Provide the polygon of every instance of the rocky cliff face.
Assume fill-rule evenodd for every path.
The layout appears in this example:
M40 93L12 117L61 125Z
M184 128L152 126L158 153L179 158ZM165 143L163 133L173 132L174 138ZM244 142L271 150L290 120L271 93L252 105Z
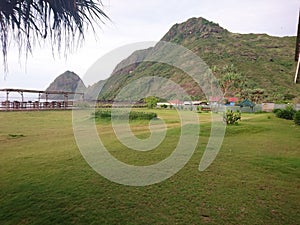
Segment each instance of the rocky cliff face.
M47 91L58 91L75 92L77 89L77 92L85 92L86 90L86 88L80 77L75 73L70 71L67 71L57 77L49 86L46 90ZM49 99L60 100L64 99L64 96L61 95L51 94L47 96ZM72 94L70 97L69 95L69 99L73 98ZM43 95L42 98L45 98L45 95Z
M221 38L222 36L223 35L228 33L228 31L224 29L217 24L209 21L203 18L192 18L181 24L176 24L172 26L172 27L164 36L161 40L163 41L174 42L191 37L206 38L217 37Z

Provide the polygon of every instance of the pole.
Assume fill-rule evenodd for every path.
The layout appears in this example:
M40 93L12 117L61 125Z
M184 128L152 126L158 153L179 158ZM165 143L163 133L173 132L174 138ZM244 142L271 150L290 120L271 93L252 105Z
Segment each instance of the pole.
M22 104L24 101L24 96L22 90L20 93L21 94Z
M6 107L7 111L9 107L9 100L8 102L9 96L9 91L7 91L6 94Z
M299 55L298 60L297 67L295 75L294 82L296 85L298 76L299 71L300 61L300 52Z

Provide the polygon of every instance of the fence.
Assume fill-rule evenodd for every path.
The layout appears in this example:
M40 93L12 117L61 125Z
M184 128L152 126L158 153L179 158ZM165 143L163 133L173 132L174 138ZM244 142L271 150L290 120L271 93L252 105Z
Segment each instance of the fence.
M73 102L71 101L53 101L49 102L29 101L25 102L15 101L3 101L0 106L0 110L33 110L52 109L67 109L72 108L73 104Z

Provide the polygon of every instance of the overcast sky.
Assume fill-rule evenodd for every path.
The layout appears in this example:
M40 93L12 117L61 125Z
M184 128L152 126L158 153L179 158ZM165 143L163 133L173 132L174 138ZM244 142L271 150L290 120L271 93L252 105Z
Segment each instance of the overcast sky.
M300 5L298 0L183 0L179 1L171 0L153 0L149 1L133 0L102 0L104 6L104 10L112 21L107 21L97 33L97 41L92 34L87 34L87 39L81 48L70 54L67 59L57 56L53 59L51 48L46 46L41 47L37 46L34 48L33 55L29 55L26 64L24 56L20 60L16 49L11 48L8 55L9 73L5 78L2 66L0 72L2 75L0 79L0 88L13 88L36 89L43 90L59 75L67 70L73 71L82 77L91 65L98 59L105 54L118 47L135 42L148 41L158 41L170 28L173 24L183 22L192 17L203 17L218 24L229 31L239 33L265 33L275 36L296 36L298 20L298 14ZM105 74L98 80L107 78L110 74ZM0 58L2 64L2 54Z

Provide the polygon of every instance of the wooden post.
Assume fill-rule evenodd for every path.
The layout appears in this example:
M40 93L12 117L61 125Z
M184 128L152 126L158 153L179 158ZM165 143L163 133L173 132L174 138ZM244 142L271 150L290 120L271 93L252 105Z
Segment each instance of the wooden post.
M295 75L294 82L296 85L298 76L299 71L300 67L299 69L300 63L300 52L299 55L298 60L297 67Z
M25 103L24 102L24 96L23 91L20 92L21 95L21 99L20 108L23 108Z
M297 80L299 71L300 67L299 69L300 59L300 9L299 11L298 27L297 34L296 44L295 57L295 61L298 62L297 65L296 73L295 74L294 83L297 83Z
M46 107L44 108L49 108L50 107L50 103L48 101L48 94L49 93L45 92L46 100L45 105Z
M68 93L65 93L64 96L64 108L65 110L68 106Z
M8 110L9 106L9 100L8 102L9 96L9 91L7 91L6 94L6 110Z
M21 102L20 107L23 108L24 100L24 96L23 91L19 91L19 92L21 96Z

